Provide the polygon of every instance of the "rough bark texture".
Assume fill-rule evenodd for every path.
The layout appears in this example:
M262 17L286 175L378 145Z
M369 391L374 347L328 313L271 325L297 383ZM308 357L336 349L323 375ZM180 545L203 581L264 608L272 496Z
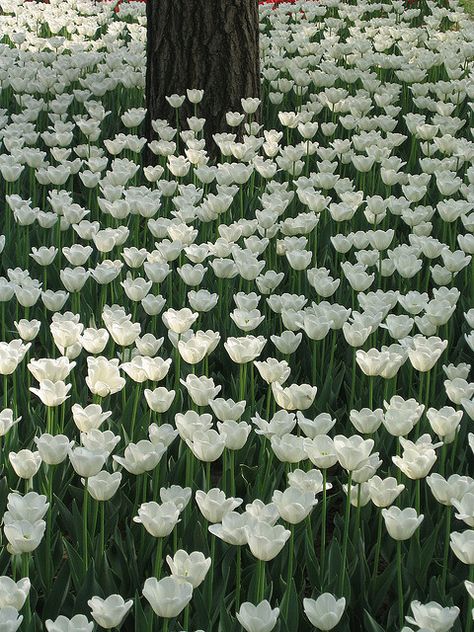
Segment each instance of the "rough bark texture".
M175 112L164 98L172 94L185 95L187 87L205 90L203 101L197 107L197 116L206 118L205 135L209 149L213 152L212 133L229 131L224 117L227 111L241 111L241 97L260 97L258 0L147 0L147 59L146 92L147 110L146 131L149 142L155 137L151 125L151 120L159 118L166 119L174 126L176 119ZM181 129L186 128L185 118L193 114L193 106L186 101L180 111Z

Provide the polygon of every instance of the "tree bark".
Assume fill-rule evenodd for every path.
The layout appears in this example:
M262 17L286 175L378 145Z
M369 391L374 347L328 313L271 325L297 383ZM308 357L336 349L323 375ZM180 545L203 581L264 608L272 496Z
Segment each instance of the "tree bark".
M186 89L204 89L204 99L197 106L197 116L206 119L204 131L208 149L212 156L216 149L211 136L217 132L232 131L227 127L225 113L231 111L241 111L241 97L260 97L259 38L258 0L148 0L147 11L146 133L149 142L155 137L150 121L158 118L168 120L170 124L176 125L176 112L164 98L173 94L186 95ZM194 106L186 100L179 112L180 129L187 129L186 118L194 114Z

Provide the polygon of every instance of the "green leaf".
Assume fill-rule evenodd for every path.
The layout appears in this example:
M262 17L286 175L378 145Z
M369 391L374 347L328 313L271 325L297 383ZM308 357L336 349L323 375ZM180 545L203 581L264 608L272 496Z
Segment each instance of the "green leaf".
M377 623L366 609L364 609L364 628L365 632L385 632L385 629L381 625Z
M42 612L43 621L49 618L54 620L61 612L63 604L64 604L69 593L71 577L69 568L67 563L63 563L56 578L54 580L51 588L49 592L46 596Z

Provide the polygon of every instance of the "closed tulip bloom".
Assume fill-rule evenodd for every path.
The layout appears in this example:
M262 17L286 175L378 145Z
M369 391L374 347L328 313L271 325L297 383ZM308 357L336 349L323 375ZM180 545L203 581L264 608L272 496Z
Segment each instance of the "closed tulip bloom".
M15 520L4 525L4 534L9 543L7 548L11 554L16 554L29 553L35 550L41 542L46 528L46 523L43 519L33 523L26 520Z
M364 408L360 410L351 410L349 414L351 423L353 424L357 431L363 434L373 434L380 426L383 419L383 410L379 408L373 411L367 408Z
M453 408L449 406L445 406L438 410L433 408L429 408L426 413L430 425L433 430L444 443L451 443L454 439L463 415L463 411L457 411Z
M111 499L117 491L120 485L122 478L122 474L119 472L110 473L102 469L98 474L92 476L87 479L87 490L94 499L98 501L106 501Z
M75 424L81 432L88 432L94 429L99 429L103 422L111 416L113 412L109 411L103 412L101 406L97 404L90 404L84 408L78 404L74 404L71 409L73 419Z
M250 523L244 527L248 544L252 554L258 559L264 561L268 561L274 558L280 553L292 533L281 525L272 526L266 522L258 520Z
M194 433L199 430L210 430L212 426L212 416L209 414L204 414L200 415L194 411L190 410L185 413L177 413L175 416L175 424L181 438L187 441L192 441Z
M404 436L409 434L419 420L425 408L423 404L418 404L414 398L406 400L399 396L393 396L389 403L384 402L386 412L382 420L385 427L390 434L394 436Z
M142 474L155 468L158 464L166 451L166 447L160 443L155 444L147 440L140 440L137 444L130 442L125 449L123 458L114 454L112 458L129 472L135 475Z
M179 521L179 511L175 504L170 502L164 503L161 505L153 501L144 503L138 508L138 515L133 518L134 522L143 524L146 530L154 537L164 537L168 536Z
M304 520L309 515L313 508L318 503L314 493L307 491L302 491L294 487L290 486L283 492L275 490L272 497L272 501L276 506L282 519L292 524L297 524Z
M160 443L164 445L167 449L171 445L178 435L178 431L170 424L163 424L159 426L154 423L149 426L148 431L149 437L151 442L156 445Z
M317 467L321 469L327 469L333 466L338 460L338 456L335 448L333 439L327 435L322 434L314 437L313 439L305 438L303 445L305 453L312 463Z
M33 438L42 461L49 465L56 465L65 460L68 454L68 449L73 446L73 442L65 435L53 435L45 433L37 437Z
M21 417L14 419L13 414L13 410L8 408L4 408L0 413L0 437L5 436L12 427L21 420Z
M69 619L62 615L58 616L55 621L49 620L51 619L46 620L45 625L48 632L92 632L94 628L94 623L89 621L85 615L79 614Z
M177 617L188 604L192 598L193 588L189 582L170 576L159 580L153 577L146 580L142 592L157 616L165 618L172 618Z
M110 629L115 627L119 627L133 604L133 600L125 601L119 594L113 594L105 599L95 596L88 600L88 605L91 609L91 614L98 625L105 629Z
M87 356L88 374L86 380L86 384L91 392L102 397L118 392L125 386L126 380L119 375L118 359L109 360L103 356L95 357Z
M367 459L374 445L374 441L371 439L364 440L360 435L353 435L350 437L346 437L342 435L337 435L334 439L334 447L338 460L342 467L348 471L352 471L358 469L362 463Z
M175 390L168 390L164 387L159 387L153 390L147 389L144 390L145 398L150 409L155 412L160 413L164 413L169 409L175 398Z
M293 384L288 387L283 387L277 382L273 382L271 386L274 397L278 405L285 410L306 410L313 404L317 391L317 387L306 384L296 385L298 384Z
M385 508L381 510L389 536L398 541L408 540L414 533L424 519L423 514L417 515L415 508L409 508L401 509L395 506L391 506L390 508Z
M323 476L320 470L316 469L313 469L306 471L299 469L295 469L287 475L289 486L297 489L303 492L310 492L314 495L322 492L324 487L323 482ZM330 490L332 487L332 483L326 483L326 490Z
M255 336L250 335L243 337L235 338L230 336L224 344L224 346L232 361L239 364L244 364L255 360L261 353L266 343L266 339L262 336L255 337Z
M227 449L234 450L239 450L243 448L251 430L251 426L243 421L239 423L239 422L231 420L227 420L222 422L217 422L219 433L223 438Z
M269 358L264 361L254 361L254 364L263 380L268 384L275 382L282 384L286 381L290 374L291 370L286 360L280 361L274 358Z
M300 332L295 334L293 331L286 330L279 336L274 335L270 336L270 340L275 346L282 354L289 355L295 353L300 344L302 340L302 333Z
M304 611L310 622L314 626L319 630L326 631L331 630L336 627L341 619L345 609L346 601L344 597L337 599L330 593L322 593L316 600L308 598L304 598L303 603Z
M334 426L336 422L329 413L321 413L313 419L306 418L299 410L296 414L298 422L298 425L308 438L313 439L319 435L326 435Z
M181 334L188 330L199 316L198 312L193 312L188 308L184 308L180 310L176 310L169 308L162 316L163 322L167 328L177 334Z
M221 421L233 421L237 422L245 411L246 401L235 402L231 399L216 398L210 401L209 404L215 416Z
M70 374L76 365L75 361L71 363L67 357L62 356L56 359L49 358L33 359L28 363L27 368L36 380L40 383L47 380L54 382L64 381Z
M9 606L0 607L0 629L4 632L16 632L20 626L23 620L23 615L19 615L18 611L15 607L8 605Z
M11 520L28 520L32 523L42 519L46 514L49 507L49 503L45 495L41 495L32 491L22 496L17 493L9 493L7 500L7 511L4 515L3 521L6 523Z
M415 369L421 372L426 372L432 369L447 346L448 340L442 340L438 337L434 336L428 338L420 334L415 336L409 340L408 353L409 358L412 365Z
M75 448L69 448L68 452L70 461L76 473L80 476L86 478L98 474L105 462L105 455L102 453L97 453L82 447L77 447Z
M450 535L450 545L452 550L456 556L462 563L471 565L474 564L474 529L470 529L462 532L452 532Z
M180 379L181 384L185 386L193 402L198 406L207 406L212 399L219 393L222 387L220 385L215 386L213 379L202 376L199 377L193 374L188 374L185 380Z
M421 479L426 477L434 464L436 460L437 456L434 450L425 451L421 451L414 449L405 449L403 452L401 457L397 456L393 456L392 459L393 463L409 478L413 480Z
M274 454L280 462L297 463L305 459L306 455L304 447L304 438L287 433L280 437L275 435L271 437L270 441L271 443L271 448Z
M180 548L172 557L168 555L166 560L173 576L184 581L190 582L194 589L198 587L204 580L211 565L211 557L206 558L202 552L194 551L189 554Z
M196 491L195 498L199 508L205 519L212 523L217 523L222 521L224 515L229 512L232 511L242 504L242 499L231 497L227 498L224 492L217 488L213 488L206 493L201 490Z
M7 576L0 576L0 608L12 607L19 611L20 611L24 604L31 588L31 583L29 578L23 578L16 582Z
M184 488L178 485L172 485L168 488L160 487L160 497L163 503L168 502L173 502L181 513L186 506L187 506L191 498L192 494L192 490L188 487Z
M438 473L433 473L425 479L436 501L446 506L452 506L454 500L461 501L466 494L470 493L474 493L474 481L471 477L454 474L450 476L446 479Z
M371 478L367 481L370 499L375 506L383 508L390 506L405 488L405 485L401 484L397 484L397 480L393 477L389 477L382 479L376 475Z
M225 438L213 429L208 430L197 430L193 435L191 440L187 440L187 444L197 459L206 462L212 462L217 460L221 456L225 446Z
M242 603L239 610L236 614L237 619L246 632L271 632L275 626L280 612L279 608L272 609L270 604L267 600L263 600L258 605L254 605L249 602Z
M247 538L244 527L254 518L247 513L240 514L236 512L232 511L225 514L222 518L222 522L209 525L208 531L230 545L239 546L247 544Z
M415 599L410 605L413 616L406 616L406 621L411 624L423 629L428 629L434 632L448 632L453 626L459 614L460 610L457 606L447 607L443 607L438 603L433 601L426 604L423 604Z
M18 453L11 451L8 454L9 460L16 474L21 478L28 480L32 478L38 471L42 461L38 451L34 452L27 449L22 449Z
M282 410L275 413L269 421L263 420L257 412L254 417L251 418L252 423L256 426L255 433L262 435L270 439L274 436L282 437L287 434L291 433L295 426L296 425L295 414Z
M462 520L467 525L474 528L474 493L466 493L461 500L452 499L452 504L458 512L455 516L458 520Z
M71 384L67 385L62 381L53 382L49 380L44 380L40 382L40 389L30 387L29 390L38 396L45 406L52 407L58 406L65 402L69 395L67 394L71 388Z

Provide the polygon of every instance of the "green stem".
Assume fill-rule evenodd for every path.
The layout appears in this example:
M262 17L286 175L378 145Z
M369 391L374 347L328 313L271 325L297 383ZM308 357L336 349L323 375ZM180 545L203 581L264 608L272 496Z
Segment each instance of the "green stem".
M236 559L236 575L235 604L235 608L238 612L240 605L241 577L241 559L242 555L241 546L237 546Z
M445 538L444 545L444 549L442 571L442 578L441 583L442 589L442 593L446 595L446 585L447 581L448 565L450 545L450 537L452 514L452 506L446 506Z
M472 609L474 605L474 600L470 595L467 602L466 623L465 632L471 632L472 628L473 621L472 614ZM474 565L471 564L469 570L469 581L474 583Z
M236 492L235 469L235 454L234 450L229 450L230 464L230 493L232 497L235 497Z
M381 511L379 511L377 521L378 522L377 527L377 534L375 550L374 557L373 570L373 574L372 576L374 580L377 576L380 557L381 542L382 532L382 524L383 520Z
M325 563L326 536L327 510L327 469L323 469L323 479L322 502L321 527L320 567L320 575L321 587L324 583Z
M163 538L159 536L158 540L156 552L155 556L154 567L153 571L154 575L158 580L160 579L162 563L163 553Z
M257 585L256 604L260 603L264 598L265 592L265 562L262 560L257 560Z
M30 553L24 553L21 555L22 567L22 578L29 577L29 571ZM25 626L27 629L31 620L31 616L30 599L28 594L25 604Z
M352 472L349 472L348 477L345 512L343 537L342 560L342 566L339 585L339 594L344 596L345 584L345 580L347 560L347 552L348 542L349 526L351 507L350 496L351 498L352 476Z
M105 502L100 502L100 529L99 552L99 562L103 558L105 551Z
M404 619L404 600L403 595L402 572L402 562L401 541L397 541L397 574L398 596L399 620L399 624L400 628L403 627Z
M289 605L289 591L290 585L293 575L294 546L295 535L294 534L295 528L294 524L290 524L290 533L288 555L287 574L286 591L288 591L286 600L285 601L285 613L284 611L285 618L287 618Z
M89 495L87 490L88 484L86 477L84 486L83 507L83 530L82 537L83 561L84 571L87 572L88 568L88 499Z

